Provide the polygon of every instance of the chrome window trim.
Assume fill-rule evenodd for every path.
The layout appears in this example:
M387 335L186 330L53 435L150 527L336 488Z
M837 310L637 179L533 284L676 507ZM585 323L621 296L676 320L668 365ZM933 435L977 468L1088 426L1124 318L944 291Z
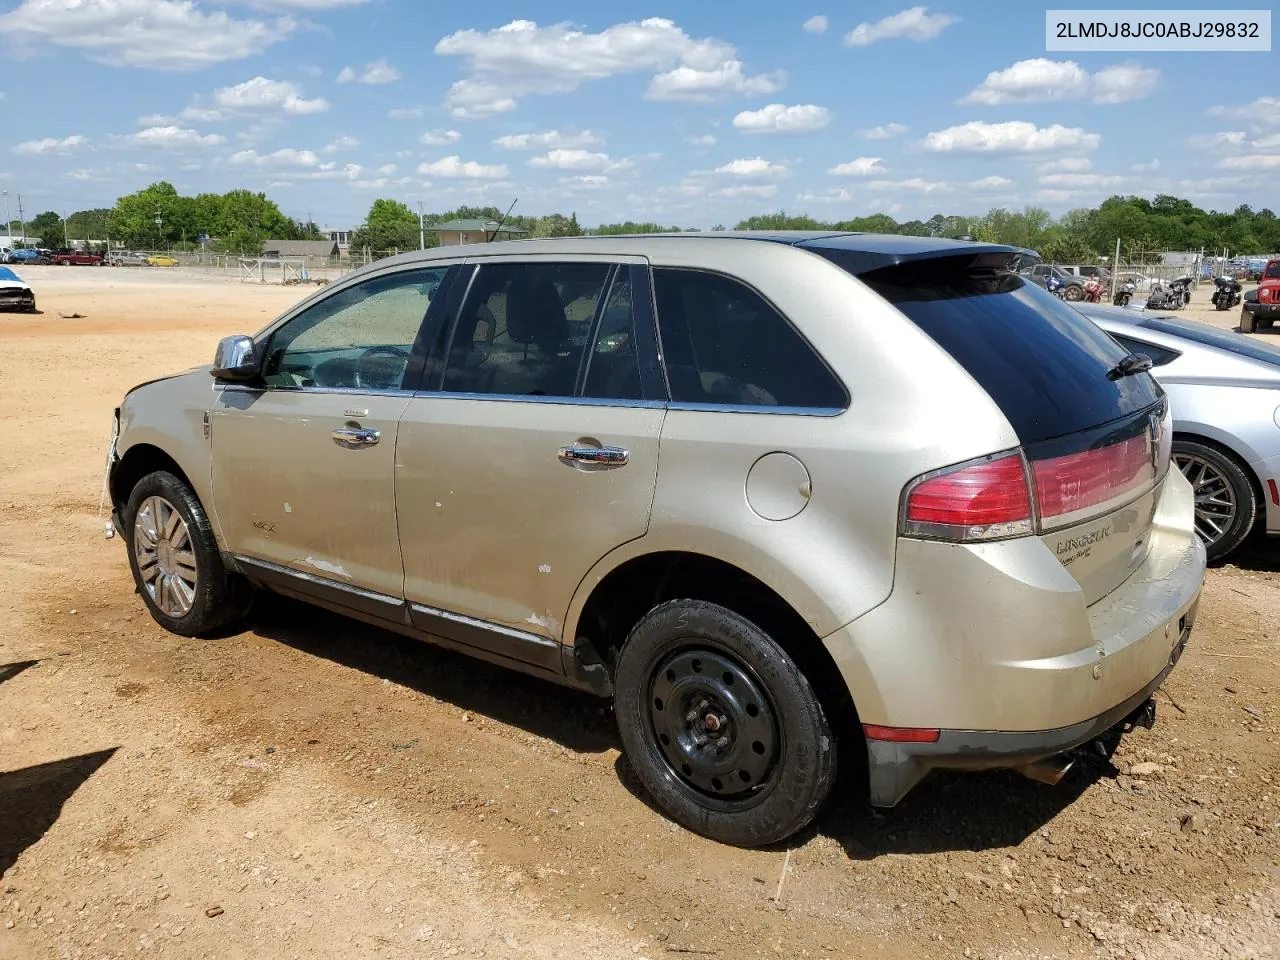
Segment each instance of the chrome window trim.
M560 641L513 628L496 624L488 621L459 614L415 602L409 602L411 612L428 617L433 617L497 634L519 641L557 649L561 646Z
M651 409L661 409L669 406L665 400L623 400L608 398L593 398L562 396L522 395L451 391L442 391L422 390L412 395L416 399L438 399L453 400L513 402L576 406L629 407Z
M213 388L217 392L229 392L254 394L269 393L282 393L312 395L319 394L334 394L382 397L391 396L412 397L418 395L413 391L401 389L387 390L373 390L358 388L318 387L288 387L276 385L255 386L251 385L215 382Z
M837 417L846 413L849 408L810 407L771 405L705 403L687 402L672 402L666 405L670 411L695 412L712 412L742 414L762 414L774 416Z

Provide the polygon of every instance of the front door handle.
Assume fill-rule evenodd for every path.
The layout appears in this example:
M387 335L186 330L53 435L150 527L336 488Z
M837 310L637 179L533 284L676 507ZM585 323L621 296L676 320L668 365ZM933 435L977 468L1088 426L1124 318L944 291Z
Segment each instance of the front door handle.
M375 429L354 427L347 426L334 429L332 433L332 438L335 443L345 447L356 447L371 446L377 444L380 439L380 431Z
M623 448L611 446L588 446L568 445L560 448L557 455L561 461L571 464L584 464L614 466L619 466L627 464L629 460L629 451Z

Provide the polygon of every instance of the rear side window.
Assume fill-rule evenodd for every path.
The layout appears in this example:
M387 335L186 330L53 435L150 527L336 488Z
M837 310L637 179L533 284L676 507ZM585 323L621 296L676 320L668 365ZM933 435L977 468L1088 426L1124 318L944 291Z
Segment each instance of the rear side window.
M1194 342L1228 351L1234 354L1274 365L1280 365L1280 349L1274 345L1254 340L1229 331L1222 330L1201 322L1179 320L1169 317L1151 317L1140 321L1141 326L1166 334L1184 338Z
M1108 374L1128 352L1098 327L1057 298L1019 276L1000 271L970 269L968 260L932 260L904 264L865 274L859 278L905 314L965 368L1001 409L1025 445L1074 433L1138 412L1157 402L1162 393L1147 373L1110 379Z
M1136 340L1117 334L1112 334L1113 338L1123 347L1130 352L1136 354L1144 354L1152 360L1153 366L1158 367L1166 365L1178 357L1181 353L1148 342Z
M671 396L673 402L843 410L849 402L844 388L813 349L777 310L747 285L726 276L696 270L655 268L653 273L659 328Z

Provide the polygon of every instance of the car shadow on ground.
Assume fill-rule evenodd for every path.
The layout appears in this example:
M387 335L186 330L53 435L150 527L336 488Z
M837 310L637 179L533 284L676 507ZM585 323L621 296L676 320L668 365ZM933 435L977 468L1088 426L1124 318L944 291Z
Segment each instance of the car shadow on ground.
M97 771L117 750L112 748L7 772L0 773L0 875L12 866L23 851L43 837L57 820L65 803L85 781Z
M967 773L938 772L924 779L896 808L876 812L865 800L865 782L845 764L827 805L813 825L773 849L781 850L801 846L820 833L837 841L851 860L871 860L889 854L923 854L956 851L978 851L1016 846L1044 827L1100 779L1116 777L1118 770L1091 746L1079 750L1074 765L1058 785L1050 786L1032 781L1010 770ZM644 789L624 755L614 763L619 780L635 798L663 817ZM1118 737L1110 738L1108 750L1113 752Z
M42 661L39 660L29 660L0 665L0 685L15 677L27 669L36 665Z
M1228 556L1220 566L1235 566L1244 571L1271 573L1280 572L1280 543L1277 539L1255 532L1233 553Z
M253 632L307 653L413 689L489 719L550 739L569 749L585 753L598 753L620 746L610 704L606 700L328 612L314 606L274 596L256 605L248 621Z

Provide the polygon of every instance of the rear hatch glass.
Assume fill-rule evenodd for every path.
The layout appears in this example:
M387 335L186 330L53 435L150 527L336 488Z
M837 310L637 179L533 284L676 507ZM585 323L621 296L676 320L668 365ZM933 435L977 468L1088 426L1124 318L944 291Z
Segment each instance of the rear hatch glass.
M1119 374L1118 367L1128 352L1074 309L1026 279L1007 271L998 260L971 256L910 262L863 274L859 278L896 307L949 353L992 398L1016 431L1029 462L1040 532L1044 541L1076 579L1090 603L1112 591L1144 560L1159 486L1167 472L1169 459L1168 409L1162 390L1146 372Z

